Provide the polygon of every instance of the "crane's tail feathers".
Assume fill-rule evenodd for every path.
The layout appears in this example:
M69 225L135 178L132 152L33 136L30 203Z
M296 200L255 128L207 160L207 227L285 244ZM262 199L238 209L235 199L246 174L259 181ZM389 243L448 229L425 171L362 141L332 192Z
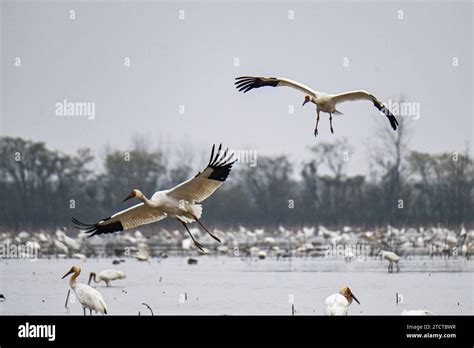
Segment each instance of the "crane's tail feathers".
M337 110L336 109L333 113L333 114L338 115L343 115L343 113Z
M201 204L193 204L192 206L193 214L197 219L201 218L202 214L202 209L203 209Z

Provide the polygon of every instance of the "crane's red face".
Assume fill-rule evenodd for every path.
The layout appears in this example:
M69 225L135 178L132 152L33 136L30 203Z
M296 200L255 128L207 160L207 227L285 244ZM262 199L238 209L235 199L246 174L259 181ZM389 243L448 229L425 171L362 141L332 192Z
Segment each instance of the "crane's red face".
M304 101L302 105L303 106L307 103L311 101L312 101L312 97L308 95L306 95L304 99Z
M137 190L133 190L122 202L124 202L128 200L136 197L137 195Z

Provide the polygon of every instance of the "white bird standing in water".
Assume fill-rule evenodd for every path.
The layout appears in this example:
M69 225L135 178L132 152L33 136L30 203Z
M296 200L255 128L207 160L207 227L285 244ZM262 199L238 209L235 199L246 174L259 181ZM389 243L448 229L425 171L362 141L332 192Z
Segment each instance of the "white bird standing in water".
M313 134L317 137L318 131L318 125L320 117L320 112L324 112L329 114L330 126L331 133L334 133L332 125L332 114L341 115L343 114L336 109L336 105L350 101L364 100L371 101L377 109L383 113L388 119L393 130L397 130L398 122L395 117L385 105L374 96L366 91L362 90L352 91L334 95L318 92L301 83L289 79L270 77L262 77L245 76L236 78L235 84L237 89L245 93L253 89L266 86L277 87L284 86L293 88L306 94L304 99L303 106L307 103L310 102L316 105L317 117L316 126Z
M383 250L378 254L382 257L388 260L389 262L388 268L388 272L391 273L393 272L393 266L395 262L397 268L397 272L399 272L399 263L400 257L396 254L393 252Z
M352 302L353 298L359 305L360 303L353 293L351 291L349 287L341 287L339 294L334 294L325 299L325 315L331 316L338 315L347 315L348 307Z
M71 219L78 229L87 229L85 233L92 233L89 237L97 235L116 232L130 229L161 220L169 216L177 219L185 228L196 246L204 253L203 247L193 236L189 230L187 223L197 222L211 237L220 242L219 238L209 231L201 222L202 206L198 204L213 194L224 182L227 178L235 161L234 154L228 154L228 149L222 152L222 145L220 145L214 157L215 146L212 147L211 157L207 167L192 178L171 189L156 192L149 200L141 191L134 189L123 201L135 198L141 200L141 203L113 215L94 224L83 224L75 218Z
M99 312L103 314L107 314L107 307L105 302L101 294L96 290L88 285L76 282L76 278L80 275L81 269L79 266L74 266L61 278L63 279L70 274L74 274L70 279L70 288L74 291L77 298L83 307L84 315L86 315L86 308L90 310L90 315L92 315L92 310Z
M97 274L95 272L91 272L89 278L88 284L89 286L91 282L93 279L95 283L99 283L103 280L105 282L107 287L111 287L111 281L116 280L118 280L126 278L126 276L124 272L117 270L104 270Z

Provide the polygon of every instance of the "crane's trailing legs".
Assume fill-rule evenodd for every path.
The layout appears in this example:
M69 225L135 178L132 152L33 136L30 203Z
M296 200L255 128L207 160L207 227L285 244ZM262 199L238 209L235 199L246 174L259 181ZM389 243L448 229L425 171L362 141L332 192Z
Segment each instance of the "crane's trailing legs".
M200 251L205 252L203 246L197 241L195 239L188 228L186 224L186 223L179 219L177 219L186 229L191 238L196 246Z
M317 111L317 119L315 128L314 133L315 136L319 135L318 134L318 126L320 117L320 113L321 112Z
M330 129L332 134L334 134L333 128L332 125L332 115L333 114L329 113L330 117Z
M210 236L214 239L220 243L221 243L221 240L207 229L202 223L196 216L193 216L196 221Z

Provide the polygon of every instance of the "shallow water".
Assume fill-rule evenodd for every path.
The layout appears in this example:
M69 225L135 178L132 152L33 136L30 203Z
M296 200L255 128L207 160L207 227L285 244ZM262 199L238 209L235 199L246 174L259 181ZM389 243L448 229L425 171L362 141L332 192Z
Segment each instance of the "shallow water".
M103 296L108 306L109 314L150 315L149 310L140 303L145 302L152 308L155 314L211 314L215 315L256 314L290 315L291 311L290 300L294 300L296 314L323 314L325 298L338 290L340 286L348 285L362 304L353 303L348 312L353 315L376 314L399 314L405 309L428 309L436 314L474 314L474 262L463 259L401 259L400 264L400 273L387 274L387 262L376 259L346 263L342 260L335 260L319 258L295 258L291 260L246 260L230 257L201 256L197 265L187 265L187 258L175 257L145 262L130 259L119 265L112 265L112 259L91 259L84 261L65 259L41 259L34 261L23 259L0 259L0 293L6 297L6 301L0 303L0 314L83 315L79 302L69 303L69 310L64 307L69 281L60 279L74 263L82 267L78 282L87 282L89 272L107 269L118 269L127 273L127 278L114 282L112 287L107 288L104 283L94 285ZM396 293L402 294L403 302L396 305Z

